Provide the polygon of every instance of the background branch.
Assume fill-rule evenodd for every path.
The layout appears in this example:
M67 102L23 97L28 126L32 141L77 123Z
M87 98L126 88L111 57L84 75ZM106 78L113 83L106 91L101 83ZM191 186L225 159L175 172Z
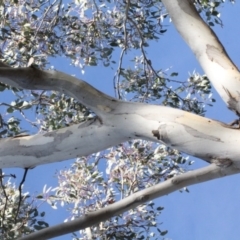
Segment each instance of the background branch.
M112 217L120 214L139 205L156 198L166 195L182 188L188 186L211 180L238 173L240 172L240 170L235 168L231 166L227 168L223 168L219 167L214 164L212 164L197 170L187 172L181 175L177 176L153 186L133 194L126 198L94 212L91 212L75 220L69 222L63 223L29 234L29 235L19 239L20 240L43 240L59 236L77 231L89 227L106 220Z

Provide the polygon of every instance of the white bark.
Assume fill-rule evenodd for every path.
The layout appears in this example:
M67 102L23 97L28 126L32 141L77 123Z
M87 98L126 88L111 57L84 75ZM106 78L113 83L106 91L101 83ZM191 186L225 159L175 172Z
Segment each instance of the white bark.
M56 90L60 92L64 93L74 98L85 105L87 107L91 108L95 113L101 117L102 112L107 112L111 107L113 102L115 102L115 99L97 90L87 83L81 80L69 75L62 72L51 70L47 71L43 71L34 67L22 68L11 68L6 66L5 64L1 63L0 66L0 78L1 82L14 87L23 89L40 90Z
M239 114L240 112L240 106L239 102L240 98L240 74L237 68L231 60L215 34L202 19L196 10L191 0L162 0L162 1L168 12L176 28L193 52L211 82L229 108Z
M240 143L240 133L239 129L232 128L222 123L205 118L183 111L166 107L136 103L125 103L116 101L111 103L117 105L115 109L108 113L102 114L102 120L95 119L83 124L76 125L48 133L22 137L3 139L0 140L0 168L13 167L21 167L25 168L72 158L87 155L107 148L127 140L139 138L162 143L180 150L181 151L200 158L209 162L215 162L219 164L228 165L232 162L237 168L240 163L240 150L238 147Z
M185 186L240 172L240 130L218 122L179 110L158 106L119 101L95 89L85 82L60 72L50 71L42 71L32 67L21 69L12 69L4 64L0 64L0 81L18 88L30 89L57 90L73 97L94 111L99 117L86 123L39 135L4 139L0 139L0 168L11 167L21 167L25 168L90 154L130 139L139 138L163 143L209 162L214 163L205 168L186 173L135 194L121 201L72 222L62 224L31 234L23 239L45 239L88 227L154 198L165 195ZM223 47L214 33L203 21L199 16L191 0L162 0L168 11L176 27L194 53L210 80L229 107L239 114L240 110L239 104L240 76L238 70L227 55Z

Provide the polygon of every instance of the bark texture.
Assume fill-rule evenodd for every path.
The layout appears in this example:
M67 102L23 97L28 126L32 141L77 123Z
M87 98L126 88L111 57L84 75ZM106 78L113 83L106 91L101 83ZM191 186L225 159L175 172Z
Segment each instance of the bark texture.
M98 117L81 124L43 134L5 139L0 139L0 168L13 167L19 167L26 168L64 160L90 154L131 139L139 138L162 143L211 163L208 167L185 173L152 187L139 192L119 202L82 217L74 221L57 225L26 236L21 240L34 239L45 239L57 236L88 227L121 213L142 203L167 194L186 186L233 174L240 173L240 130L220 122L205 118L183 111L166 107L119 101L99 91L85 82L63 73L55 71L43 71L33 67L13 69L1 63L0 68L0 81L9 85L19 88L27 89L56 90L73 97L94 111ZM229 108L239 115L240 111L239 99L240 95L240 73L229 57L216 35L203 21L194 7L192 0L162 0L174 24L181 35L192 50L208 77Z
M232 62L218 38L211 28L205 23L196 10L192 0L164 0L162 1L168 12L176 28L193 52L204 71L215 88L230 109L234 111L239 115L240 111L240 103L239 105L240 95L239 91L240 87L240 74L234 63Z

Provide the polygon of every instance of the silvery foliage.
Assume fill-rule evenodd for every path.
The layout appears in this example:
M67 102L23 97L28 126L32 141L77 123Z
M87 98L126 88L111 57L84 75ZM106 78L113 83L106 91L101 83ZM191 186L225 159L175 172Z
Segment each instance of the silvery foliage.
M154 57L147 54L147 50L153 42L160 42L167 30L165 22L169 23L168 16L160 1L154 0L113 1L109 0L77 0L68 3L55 0L7 0L0 3L0 60L14 67L25 67L33 65L42 69L50 68L49 57L65 56L69 59L69 63L81 70L82 74L96 66L111 68L115 70L115 74L112 78L115 90L115 97L120 99L165 105L203 115L207 108L215 101L211 93L211 86L207 78L194 71L186 80L180 78L178 73L170 68L164 70L155 68ZM137 191L165 180L186 171L193 162L176 150L159 145L140 140L130 141L102 152L80 158L68 169L62 170L57 174L59 185L55 188L44 186L43 192L35 197L23 192L20 203L19 189L12 182L12 177L2 176L0 212L1 216L1 236L5 239L12 239L48 226L46 222L41 219L45 213L38 213L38 206L44 202L49 203L55 210L58 205L68 207L71 216L65 221L76 218L87 212L101 208L132 194ZM0 91L4 94L11 94L11 101L0 103L1 108L0 121L0 134L2 138L24 133L32 126L30 133L45 132L76 124L94 116L92 112L74 99L54 91L27 91L0 84ZM87 239L90 233L93 238L116 239L159 239L156 232L163 236L168 232L160 228L162 206L156 206L156 202L149 202L79 233L74 233L73 239ZM221 24L220 15L217 7L225 1L196 0L196 7L210 26ZM19 204L19 212L16 211Z

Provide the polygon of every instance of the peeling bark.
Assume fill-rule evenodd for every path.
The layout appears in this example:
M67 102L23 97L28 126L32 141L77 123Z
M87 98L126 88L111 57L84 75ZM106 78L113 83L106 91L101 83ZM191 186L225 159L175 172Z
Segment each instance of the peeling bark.
M192 0L162 0L162 1L168 12L176 28L193 52L204 71L215 88L230 109L239 115L240 113L240 103L239 105L240 96L239 92L240 86L240 74L237 68L228 55L226 51L216 35L206 23L202 19L196 10Z

